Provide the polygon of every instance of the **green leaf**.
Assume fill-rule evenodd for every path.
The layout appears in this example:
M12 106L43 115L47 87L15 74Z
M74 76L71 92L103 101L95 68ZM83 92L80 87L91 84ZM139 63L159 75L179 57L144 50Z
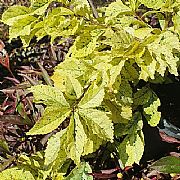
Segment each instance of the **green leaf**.
M158 112L158 108L160 105L160 101L156 94L148 87L147 88L146 86L141 89L138 90L134 95L134 104L137 106L142 105L144 109L143 108L144 112L143 113L146 119L151 126L156 126L159 122L161 115L161 114L162 113Z
M14 5L16 6L11 6L3 13L2 18L3 23L8 24L6 25L12 26L17 20L27 18L32 11L30 8L24 6Z
M18 38L16 37L21 36L30 35L31 31L32 23L33 23L38 19L35 17L30 15L26 17L21 19L16 20L10 28L9 30L9 34L10 40L14 38Z
M67 180L81 180L79 179L88 180L93 180L93 176L88 175L88 173L92 173L92 171L90 165L86 162L82 162L81 164L74 169L72 171L68 177L64 179Z
M114 130L115 136L120 137L124 136L125 135L130 134L134 131L142 130L143 124L142 117L140 113L141 112L138 112L134 113L132 117L128 122L129 123L119 123L115 125L115 129Z
M38 85L30 88L30 89L33 93L34 94L35 102L39 103L43 103L47 106L44 112L43 116L27 134L29 135L40 134L46 134L57 128L69 115L71 111L69 105L63 95L63 94L58 88L46 85Z
M180 11L175 15L174 15L172 19L173 21L175 33L176 31L179 35L180 33Z
M132 65L135 65L131 62L126 61L121 73L124 79L128 80L126 81L131 81L135 83L138 81L139 75L139 74L136 68Z
M89 108L90 109L79 109L78 114L79 112L80 117L82 118L84 123L85 123L89 130L91 134L94 134L100 138L101 138L107 141L107 140L113 142L113 125L111 121L107 115L106 114L106 113L101 111ZM94 140L95 142L95 139Z
M13 168L7 169L3 171L0 173L1 179L6 180L11 180L9 179L13 180L11 179L16 180L25 180L23 179L30 180L34 180L36 179L32 176L34 175L32 174L28 171L21 169L19 169L17 167Z
M32 13L30 14L32 14L35 15L33 14L39 15L43 15L47 9L49 5L49 3L45 4L44 6L40 7L37 9Z
M20 155L17 160L17 165L18 163L17 167L18 169L22 169L23 171L27 171L31 173L36 179L45 179L49 176L51 169L52 168L46 168L44 165L44 152L40 151L35 154L33 154L29 157L23 154Z
M164 0L157 0L159 1L155 0L141 0L140 2L149 8L158 9L159 9L164 6Z
M179 39L176 35L169 31L164 31L166 32L161 33L157 39L152 43L147 45L148 49L151 54L152 58L155 58L156 62L157 60L156 71L163 76L166 70L167 67L169 71L169 72L175 75L178 75L177 68L177 63L179 60L179 59L175 53L172 52L176 50L179 51L180 49Z
M41 39L42 38L47 35L46 30L45 32L44 25L45 27L44 21L39 21L41 22L37 22L34 26L32 30L32 32L35 31L35 34L33 34L37 37L37 41Z
M101 35L101 30L99 33L97 30L96 35L92 36L91 36L90 32L85 32L76 38L76 39L73 45L70 49L70 52L73 54L71 55L77 58L81 58L89 55L94 51L97 46L97 40L100 35Z
M158 113L158 108L160 105L160 100L158 99L153 99L153 100L149 106L144 108L144 115L146 119L151 126L157 126L157 125L159 122L161 117L161 113L159 111Z
M153 163L150 167L151 168L163 173L179 173L180 171L180 159L179 157L167 156L168 157L164 157Z
M42 7L46 4L52 2L52 0L31 0L31 6L34 10L35 9Z
M80 158L83 152L84 146L87 140L87 136L85 132L82 124L77 113L74 113L71 117L70 121L70 125L68 127L67 133L67 137L66 141L63 146L65 148L66 146L66 152L69 157L70 158L78 165L80 162Z
M111 114L110 116L111 118L114 123L127 123L132 117L132 89L129 84L128 81L122 79L122 81L119 76L113 86L114 89L113 92L106 94L105 100L104 101L108 109L110 110Z
M58 146L59 149L55 150L55 148L50 148L50 147L49 145L49 150L46 152L49 153L47 152L51 153L48 151L51 150L56 151L55 156L56 158L53 157L54 162L49 158L46 160L44 161L48 163L52 162L53 163L52 168L52 172L54 176L55 174L55 176L59 173L66 173L66 172L68 168L69 167L65 168L65 171L62 170L63 165L64 165L69 157L67 156L70 156L66 153L66 149L68 145L67 143L65 146L65 144L67 141L67 130L69 129L66 129L63 134L60 138L59 141L58 139L56 139L60 142L60 147L58 144L59 148ZM67 161L70 163L71 163L71 161Z
M104 132L104 134L111 130L101 129L104 126L98 127L97 125L96 130L97 128L96 133L91 132L90 129L92 129L92 127L93 121L92 123L88 121L82 117L82 114L74 112L74 114L73 112L70 119L70 123L65 134L62 136L61 141L62 142L61 145L62 151L64 150L66 154L66 157L72 159L78 166L80 163L80 157L84 155L86 155L93 152L97 150L102 143L102 140L99 138L97 133L100 131ZM109 134L108 137L103 137L104 139L109 140ZM111 125L111 127L105 127L110 129L113 126L109 123L108 125ZM112 137L110 138L113 138L113 134L111 135ZM113 133L112 129L111 132ZM91 118L90 121L92 121ZM103 114L98 114L101 115ZM57 158L58 159L59 155ZM99 131L98 130L99 127Z
M73 0L72 3L74 7L73 9L74 13L78 16L81 16L89 19L91 15L92 18L92 11L90 9L88 1L84 0Z
M49 133L58 127L69 115L71 111L69 108L64 108L53 106L47 106L45 110L42 117L33 127L27 134L28 135L45 134Z
M37 103L42 103L49 106L54 106L59 108L62 107L67 107L68 109L69 105L63 95L63 94L58 88L46 85L36 85L38 86L34 86L29 89L32 93L33 92L34 97L34 101Z
M63 7L58 7L54 9L53 9L51 13L48 15L51 15L60 16L58 15L62 16L73 15L74 14L73 11L67 8Z
M130 165L130 166L134 163L139 163L140 160L143 154L144 150L144 137L142 131L133 131L132 133L127 135L124 139L122 143L118 146L118 150L120 159L122 162L124 166L126 166Z
M154 93L149 87L145 86L143 87L141 88L143 89L138 89L136 93L135 92L133 101L136 106L140 105L144 105L145 106L148 102L149 104L150 99L154 99L154 95L156 98L156 95Z
M66 131L67 130L61 130L61 131L57 133L51 137L50 138L48 141L47 146L47 148L45 150L45 163L44 161L45 166L51 165L50 164L54 161L55 161L58 156L58 153L62 153L63 152L59 149L62 148L59 146L63 143L59 140L61 140L61 138ZM60 167L60 164L59 165Z
M126 60L121 60L119 64L115 66L113 66L110 70L110 75L109 86L108 84L109 88L112 88L112 85L115 83L116 79L120 73L122 69L123 65L124 67L125 61Z
M2 139L0 139L0 147L1 151L4 151L8 153L9 152L10 152L8 145L6 141Z
M111 50L113 57L122 57L122 56L124 53L125 49L129 47L132 40L132 36L126 31L122 28L122 26L114 28L111 27L107 28L104 34L102 35L106 37L105 40L102 40L102 43L113 47L112 52Z
M84 61L79 60L75 58L66 58L66 60L58 65L57 67L56 65L55 71L52 77L51 77L54 82L55 86L60 88L60 90L63 86L64 80L65 82L64 78L67 76L74 76L72 77L77 78L86 74L84 73L87 73L88 69Z
M141 3L137 0L129 0L130 4L130 6L133 12L135 12L139 6L140 4Z
M87 91L84 95L84 96L80 102L79 101L78 107L83 108L90 108L99 106L103 100L104 96L105 92L104 94L104 90L103 86L100 86L98 87L95 82L91 84Z
M148 78L154 79L155 78L155 74L157 66L157 63L155 59L151 56L150 52L146 49L145 50L143 56L138 59L136 59L137 64L139 65L141 69L139 77L139 79L142 79L146 81L148 80Z
M65 93L68 98L71 98L71 96L74 100L74 98L76 99L80 98L83 92L83 89L79 81L71 76L67 76L66 79L66 85L65 83L66 87L66 91Z
M105 10L105 16L112 17L110 18L118 16L119 14L128 13L126 12L131 12L131 10L128 6L124 5L122 1L121 0L117 0L117 1L110 4Z
M60 8L56 9L53 9L55 10L51 13L45 18L44 19L44 29L47 34L51 36L52 40L51 41L52 43L54 39L59 36L67 37L67 38L72 35L75 35L79 27L79 21L76 17L72 16L74 14L68 8L66 11L66 8ZM56 12L58 14L52 14ZM61 15L61 14L65 14L66 15ZM72 15L67 15L67 14L71 14Z
M146 28L148 27L145 27L137 29L134 31L134 36L138 38L143 40L144 39L150 35L153 30L153 28L148 28L150 27Z
M30 32L30 34L28 35L21 35L20 37L24 47L28 47L31 40L35 35L36 31L36 29L32 29L32 28L31 24L29 27L31 27ZM31 23L34 24L34 23L35 22Z

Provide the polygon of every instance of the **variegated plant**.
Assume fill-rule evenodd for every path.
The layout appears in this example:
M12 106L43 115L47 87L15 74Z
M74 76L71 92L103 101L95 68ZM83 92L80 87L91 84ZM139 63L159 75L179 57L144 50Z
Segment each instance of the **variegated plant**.
M36 160L24 155L20 156L18 166L1 172L1 176L8 177L15 172L24 179L45 179L50 176L53 179L93 179L84 172L90 172L91 170L88 164L83 157L94 152L103 144L110 142L116 147L119 158L123 166L132 165L134 162L139 163L144 151L144 141L142 129L143 125L142 117L143 115L151 126L156 126L160 120L161 114L156 110L160 105L160 101L148 84L138 90L137 85L140 80L155 82L162 82L165 78L167 70L173 75L178 75L178 70L180 47L179 39L180 27L180 0L160 0L156 1L152 0L127 0L125 1L117 0L108 6L98 9L99 14L99 18L94 18L90 6L86 0L56 0L64 5L56 8L49 12L47 9L52 0L31 0L31 7L17 6L13 6L4 12L2 19L4 23L9 25L9 32L10 40L19 36L23 42L24 46L28 46L31 39L36 36L38 40L47 35L51 36L51 43L57 37L61 37L66 38L71 37L74 41L64 61L57 66L52 78L54 85L40 85L34 86L29 89L34 94L35 102L45 104L46 108L42 117L26 135L46 134L51 132L55 129L64 121L68 118L70 122L66 129L62 130L54 135L49 139L47 147L45 151L41 153L43 161L42 163L36 161L33 166L31 162ZM145 17L151 13L159 15L160 28L153 28L145 21ZM67 178L63 176L64 172L63 165L72 160L77 166ZM138 13L142 4L147 7L153 9L140 16ZM126 136L121 142L117 142L114 137L121 137ZM168 25L169 20L166 16L171 16L173 22L171 26ZM40 154L35 155L41 158ZM22 171L27 173L22 174Z

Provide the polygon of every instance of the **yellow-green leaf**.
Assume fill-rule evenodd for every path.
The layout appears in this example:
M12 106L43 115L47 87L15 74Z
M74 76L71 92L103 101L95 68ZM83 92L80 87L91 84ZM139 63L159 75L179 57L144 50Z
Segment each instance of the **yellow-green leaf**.
M6 25L12 26L17 20L27 18L32 11L32 10L27 7L23 6L16 5L14 6L9 7L4 13L3 12L2 19L3 23L8 24Z
M157 126L157 125L159 122L161 117L161 113L159 111L158 113L158 108L160 105L160 100L158 99L154 99L152 103L147 107L144 108L144 114L146 118L146 119L151 126Z
M106 114L106 113L101 111L89 108L90 109L79 109L79 111L78 112L80 116L89 128L88 128L91 134L95 134L98 137L103 139L107 141L107 140L112 142L113 140L113 125L111 121L107 115Z
M59 104L54 104L54 106L50 106L46 107L45 111L44 112L42 117L27 134L28 135L45 134L49 133L58 127L69 115L71 111L69 108L58 107L58 105ZM55 106L57 105L57 107Z
M117 1L110 4L105 10L105 15L112 18L112 17L116 17L118 15L122 13L131 12L131 9L127 6L124 4L123 3L121 0L117 0Z
M33 23L38 19L35 17L30 15L28 16L27 16L24 18L16 20L10 28L9 31L9 37L10 39L17 38L19 36L21 36L30 35L31 31L32 22Z
M67 176L68 177L64 179L66 180L93 180L93 176L88 175L88 173L92 173L92 170L90 166L87 162L83 162L78 166L74 168L76 169L73 169L71 173Z
M33 91L34 97L34 101L37 103L44 103L46 105L51 106L51 105L59 108L62 107L69 107L69 105L64 97L62 92L58 88L46 85L36 85L38 86L34 86L29 89L32 93Z
M1 179L4 180L26 180L24 179L29 180L35 180L34 176L33 175L30 171L22 170L24 169L19 169L16 167L14 168L10 168L5 170L0 173Z
M162 5L165 5L165 1L163 0L141 0L140 2L149 8L158 9L164 6Z
M95 84L97 83L92 83L85 94L84 95L84 96L80 102L79 102L78 106L81 108L90 108L99 106L103 100L104 96L104 88L103 86L99 86L99 87Z
M65 138L63 143L62 141L62 145L65 150L68 157L69 158L71 158L78 166L80 163L80 158L83 152L84 147L87 140L87 136L85 132L82 124L79 118L79 116L76 112L72 114L70 119L70 123L68 127L65 135L66 139Z
M61 150L60 152L61 147L60 147L62 143L61 140L61 138L66 131L67 130L61 130L61 131L50 137L50 139L48 141L47 146L45 150L45 163L44 161L45 166L48 166L49 165L58 157L58 153L61 153L62 154ZM60 164L59 165L60 167Z
M142 131L133 131L132 133L127 135L124 139L122 143L121 142L118 148L119 156L119 157L122 162L124 166L130 166L134 163L136 163L138 164L143 154L144 150L144 137Z

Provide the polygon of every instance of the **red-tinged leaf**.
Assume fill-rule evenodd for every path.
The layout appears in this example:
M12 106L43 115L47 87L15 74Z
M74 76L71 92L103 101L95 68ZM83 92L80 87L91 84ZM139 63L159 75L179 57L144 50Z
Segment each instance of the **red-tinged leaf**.
M10 77L5 77L3 78L9 80L15 84L15 85L20 84L20 81L17 79L13 77L14 78Z
M0 40L0 62L4 67L9 68L9 57L5 49L4 50L5 46L2 40Z
M176 157L180 157L180 153L174 152L172 152L168 153L172 156Z
M17 115L4 115L0 116L0 122L13 124L20 125L27 125L27 124L22 117L21 117Z
M107 179L117 177L117 174L111 174L97 173L88 173L88 175L92 175L94 178L103 179Z
M9 70L9 59L8 54L4 54L6 55L2 54L0 57L0 63Z
M172 179L173 180L179 180L180 178L180 174L176 174Z
M160 137L161 135L162 141L164 141L170 143L176 143L180 144L180 141L173 137L166 135L164 132L160 131L159 130Z
M5 46L2 40L0 40L0 51L2 51L3 50Z
M117 167L116 168L104 170L101 170L101 173L106 174L111 174L116 171L121 171L121 168Z
M131 169L133 169L133 166L127 166L122 170L127 171Z
M1 64L5 67L7 68L11 75L15 78L10 68L9 63L9 58L8 54L4 48L5 46L3 42L2 41L1 39L0 41L0 64Z

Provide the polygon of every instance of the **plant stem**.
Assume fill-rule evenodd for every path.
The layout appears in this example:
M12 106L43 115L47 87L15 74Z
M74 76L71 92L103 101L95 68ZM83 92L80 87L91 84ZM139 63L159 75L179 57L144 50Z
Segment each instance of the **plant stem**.
M88 0L88 2L91 7L94 17L96 18L100 17L98 15L98 13L94 5L92 0Z

